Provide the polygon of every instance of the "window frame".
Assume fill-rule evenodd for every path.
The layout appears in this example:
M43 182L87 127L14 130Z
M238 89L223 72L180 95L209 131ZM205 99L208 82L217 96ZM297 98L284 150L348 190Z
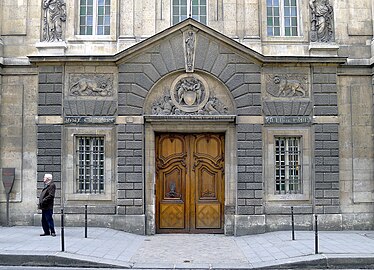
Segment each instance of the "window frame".
M275 148L275 173L274 171L275 179L275 194L298 194L302 193L302 180L303 176L302 161L302 137L298 136L274 136ZM277 151L280 147L277 142L282 142L280 141L284 141L283 151ZM297 175L296 182L295 180L296 184L291 184L292 180L290 175ZM291 140L298 143L297 144L290 145ZM291 185L296 185L297 189L291 187ZM297 161L297 165L292 163L293 161ZM283 164L282 163L281 157L284 157ZM290 174L290 170L296 172ZM297 147L296 151L292 147ZM285 173L281 174L282 169ZM293 159L289 159L292 155ZM280 188L284 185L284 189Z
M106 201L114 201L115 194L113 181L115 173L115 166L114 168L115 160L115 127L102 127L94 126L90 127L86 126L76 127L70 126L65 128L65 152L64 150L65 161L63 167L65 183L64 188L64 196L67 201L85 201L89 200ZM76 151L77 147L77 137L104 137L104 192L100 193L77 193L77 155Z
M75 144L76 148L75 157L75 173L76 177L75 182L75 193L82 194L98 194L105 193L105 136L83 135L75 135ZM89 171L89 176L88 181L84 180L81 184L81 170L85 176L87 171ZM87 152L87 144L84 144L82 152L81 140L85 140L89 139L89 149ZM99 176L96 185L94 182L95 175ZM87 167L87 153L89 157L89 161L90 165ZM92 165L99 159L98 166ZM94 140L95 140L101 143L94 145ZM86 187L80 188L80 184L84 186L88 185L88 189ZM95 146L99 148L98 151L95 151ZM95 155L98 155L99 157L95 159ZM99 173L94 173L95 171L99 171ZM99 187L95 189L95 185ZM86 192L88 190L91 192ZM80 157L83 156L83 159Z
M192 14L192 10L193 4L191 3L195 0L186 0L187 4L186 10L187 14L186 13L186 18L182 20L180 20L181 16L179 12L178 16L179 18L178 22L174 23L174 6L173 2L176 0L170 0L171 6L170 5L171 18L170 23L171 21L171 26L175 25L189 18L189 14L191 10L191 18L194 18L194 15ZM203 24L208 25L208 0L205 0L205 22L201 22L201 20L199 19L194 19L197 21ZM198 9L199 13L201 12L201 8L200 1L203 1L201 0L196 0L199 1ZM180 2L178 5L178 11L180 11ZM183 1L181 0L177 0L178 2Z
M269 0L268 0L267 0L265 6L266 4L266 35L270 37L297 37L301 36L300 33L300 15L301 13L299 5L299 0L294 0L296 3L296 13L297 11L296 18L297 22L296 20L297 25L296 27L297 35L286 35L286 27L285 23L286 19L285 10L285 1L293 1L291 0L278 0L279 2L279 11L278 9L279 15L279 22L280 34L278 35L269 35L268 32L269 25L268 24L268 8L269 8L267 3ZM271 6L272 9L275 6ZM271 0L269 1L274 1L276 0Z
M105 16L109 16L110 21L109 24L109 34L98 34L99 22L99 2L100 0L92 0L93 2L92 9L93 7L92 16L92 34L82 34L81 31L81 7L82 9L81 2L83 0L78 0L78 27L77 32L78 30L78 35L83 36L110 36L111 24L111 8L113 0L101 0L103 1L104 1L104 11L106 6L105 1L110 1L109 10L109 14L104 14ZM85 13L85 17L89 16ZM86 0L84 1L88 1L90 0ZM87 19L86 17L86 21L87 23ZM87 9L87 4L86 7Z
M80 34L80 0L76 0L73 2L67 2L67 9L74 9L74 20L67 20L66 25L66 40L73 42L85 42L83 41L92 42L115 41L117 33L117 29L116 25L118 20L117 1L111 0L110 9L110 35L86 35Z
M312 148L310 127L288 127L290 128L282 127L264 127L264 172L265 196L267 201L310 201L312 197L311 195L312 167ZM276 186L275 163L275 141L277 137L300 137L300 143L299 150L301 154L301 169L302 173L301 186L301 193L293 193L277 194L275 186Z

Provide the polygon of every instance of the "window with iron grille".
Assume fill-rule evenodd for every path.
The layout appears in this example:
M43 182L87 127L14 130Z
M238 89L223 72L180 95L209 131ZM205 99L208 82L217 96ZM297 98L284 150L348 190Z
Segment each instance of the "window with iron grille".
M266 0L267 5L266 9L267 17L267 36L299 36L299 24L298 22L299 18L297 0Z
M302 192L301 171L301 163L300 142L300 137L275 137L275 194L298 194Z
M80 21L79 26L79 35L110 35L110 14L111 4L110 0L80 0L80 6L79 17Z
M77 142L76 155L77 159L76 168L77 175L76 182L76 193L87 193L91 194L102 193L104 192L105 166L104 162L105 158L104 143L104 137L79 136L75 138Z
M207 22L207 5L206 0L172 0L172 21L173 25L174 25L186 19L191 16L194 19L204 24L208 23Z

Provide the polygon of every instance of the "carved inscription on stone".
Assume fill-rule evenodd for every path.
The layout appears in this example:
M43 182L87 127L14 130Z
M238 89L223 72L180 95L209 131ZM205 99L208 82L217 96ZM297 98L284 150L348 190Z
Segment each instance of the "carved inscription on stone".
M100 75L92 74L71 74L69 84L69 95L74 96L113 96L113 75L109 74Z
M285 98L298 97L302 98L309 97L308 84L307 75L297 74L291 74L279 75L267 74L266 77L266 89L267 93L274 97Z

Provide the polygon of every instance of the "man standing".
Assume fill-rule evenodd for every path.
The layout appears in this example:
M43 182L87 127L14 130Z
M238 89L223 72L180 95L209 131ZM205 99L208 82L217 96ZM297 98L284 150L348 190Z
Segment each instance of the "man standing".
M39 198L39 203L38 207L42 210L42 226L44 233L39 235L41 236L45 236L49 235L56 236L54 225L53 214L53 209L55 193L56 187L52 180L52 175L50 174L45 174L43 180L45 184L45 186L42 191Z

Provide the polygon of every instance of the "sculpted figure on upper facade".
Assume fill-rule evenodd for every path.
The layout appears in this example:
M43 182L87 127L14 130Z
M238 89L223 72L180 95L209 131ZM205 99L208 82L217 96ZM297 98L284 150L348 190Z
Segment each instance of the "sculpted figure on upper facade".
M311 9L312 18L311 23L311 42L329 42L333 41L333 8L331 4L330 6L329 0L309 0L309 5Z
M192 31L188 31L187 36L185 40L185 44L186 44L185 48L186 54L186 67L187 71L193 71L193 66L195 41L195 33Z
M63 28L62 24L66 21L66 8L65 3L61 0L43 0L43 8L44 12L43 25L43 34L42 41L46 41L50 42L57 41L62 41L62 36Z

